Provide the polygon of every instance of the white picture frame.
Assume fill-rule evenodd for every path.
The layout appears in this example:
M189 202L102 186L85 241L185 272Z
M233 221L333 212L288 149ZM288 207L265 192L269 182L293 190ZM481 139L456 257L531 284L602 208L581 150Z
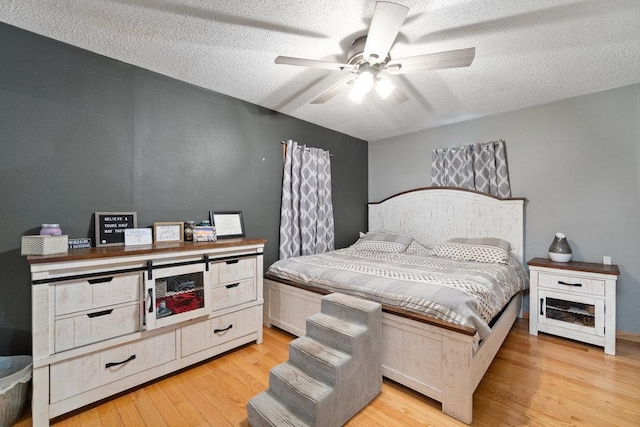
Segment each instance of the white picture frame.
M168 242L183 241L184 237L184 224L181 222L153 222L153 228L154 242Z

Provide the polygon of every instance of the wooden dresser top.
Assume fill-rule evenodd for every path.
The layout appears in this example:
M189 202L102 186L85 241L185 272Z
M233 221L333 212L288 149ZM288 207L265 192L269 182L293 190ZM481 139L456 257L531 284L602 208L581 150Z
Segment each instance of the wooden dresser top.
M156 243L151 245L117 246L98 247L75 249L71 249L65 253L46 255L31 255L27 257L28 264L36 264L102 258L150 254L164 252L179 252L183 251L217 249L237 247L248 245L265 245L266 239L246 238L233 238L231 239L220 239L215 241L205 242L168 242Z
M555 262L549 259L537 257L530 260L527 264L531 266L551 268L566 270L580 271L603 274L621 275L617 265L608 265L596 263L573 261L565 262Z

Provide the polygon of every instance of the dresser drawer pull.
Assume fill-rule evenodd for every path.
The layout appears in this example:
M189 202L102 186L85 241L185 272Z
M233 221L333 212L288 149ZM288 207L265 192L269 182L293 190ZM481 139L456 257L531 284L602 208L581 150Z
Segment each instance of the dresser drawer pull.
M582 284L580 283L569 283L562 281L558 281L558 283L562 285L578 287L582 287Z
M233 326L232 324L227 327L222 329L214 329L214 333L217 333L224 332L231 329Z
M235 284L231 284L224 286L228 289L231 289L239 286L240 283L233 283Z
M90 318L98 317L111 314L113 311L113 309L109 309L103 311L86 314Z
M88 280L89 285L90 284L94 284L110 282L113 280L113 277L104 277L102 278L92 279Z
M227 265L234 264L236 264L240 261L237 259L235 260L231 260L225 261Z
M116 362L108 363L105 365L105 369L107 369L111 367L121 365L133 360L136 359L136 355L134 354L127 359L123 361L119 362Z

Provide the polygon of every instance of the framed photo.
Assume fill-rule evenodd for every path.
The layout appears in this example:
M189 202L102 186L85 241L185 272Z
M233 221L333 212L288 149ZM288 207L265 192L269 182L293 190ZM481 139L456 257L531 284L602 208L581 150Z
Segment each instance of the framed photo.
M225 238L244 237L245 235L242 212L240 211L210 211L210 216L211 224L215 226L217 238Z
M124 245L124 230L137 227L137 212L95 212L94 216L95 228L95 241L96 247L107 246L115 246Z
M154 242L166 242L181 241L183 240L184 226L182 222L153 222L153 228Z

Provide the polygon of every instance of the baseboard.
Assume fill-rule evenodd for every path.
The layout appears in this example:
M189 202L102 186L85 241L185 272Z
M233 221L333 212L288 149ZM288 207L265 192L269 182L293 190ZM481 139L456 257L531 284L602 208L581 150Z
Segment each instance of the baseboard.
M627 332L623 331L616 331L616 339L619 340L624 340L637 343L640 343L640 333Z

